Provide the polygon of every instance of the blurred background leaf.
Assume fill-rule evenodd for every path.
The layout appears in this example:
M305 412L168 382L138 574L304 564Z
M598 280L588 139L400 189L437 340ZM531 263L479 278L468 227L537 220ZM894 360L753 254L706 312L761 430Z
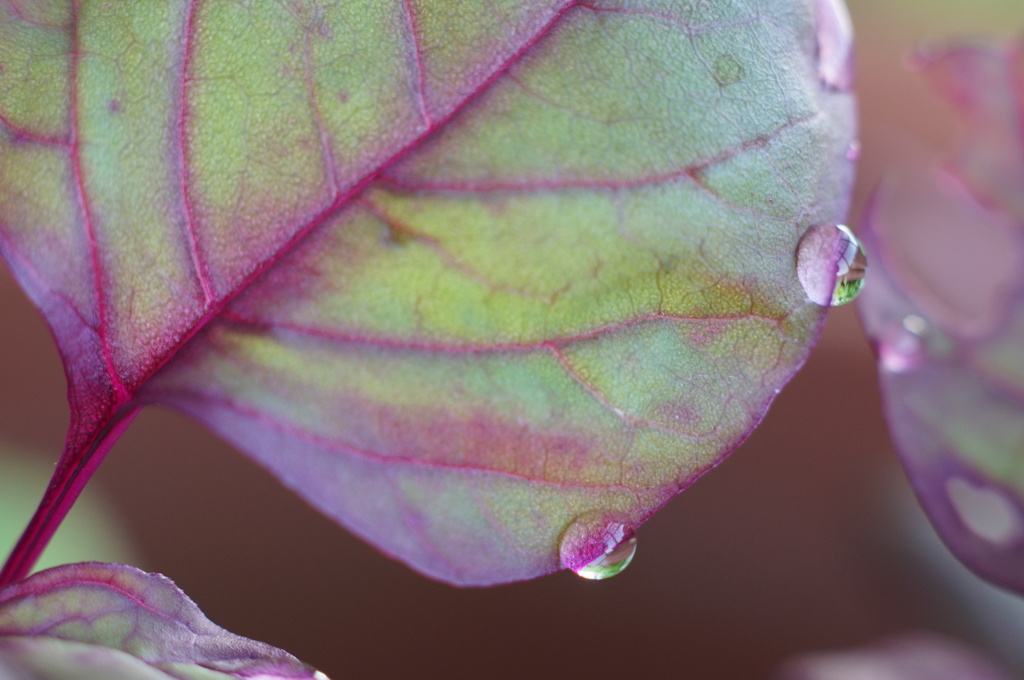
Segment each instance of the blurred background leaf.
M97 485L88 488L59 530L33 571L37 571L62 564L89 561L114 562L140 565L139 554L123 528L120 520L105 498L102 489ZM38 452L31 454L0 441L0 546L4 555L10 552L35 509L52 472L52 468Z

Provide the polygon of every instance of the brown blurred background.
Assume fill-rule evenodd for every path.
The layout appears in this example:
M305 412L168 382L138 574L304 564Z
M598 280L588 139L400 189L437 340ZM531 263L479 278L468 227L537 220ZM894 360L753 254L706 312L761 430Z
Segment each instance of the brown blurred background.
M976 618L934 568L923 567L904 532L906 488L882 420L872 357L851 307L832 311L822 342L803 371L781 395L763 425L733 457L679 497L640 530L638 557L623 575L603 583L587 582L565 573L522 584L461 591L420 577L332 525L215 437L175 413L153 408L142 415L112 452L87 494L106 496L138 550L140 567L169 575L216 621L231 630L286 648L335 678L678 677L727 680L768 677L784 657L804 651L855 646L910 629L944 632L988 646ZM940 36L1024 35L1024 1L1014 0L849 0L857 34L863 152L852 220L904 142L947 149L957 133L952 113L901 67L903 56L918 39ZM67 416L62 369L45 326L5 271L0 276L0 437L52 464L61 449Z

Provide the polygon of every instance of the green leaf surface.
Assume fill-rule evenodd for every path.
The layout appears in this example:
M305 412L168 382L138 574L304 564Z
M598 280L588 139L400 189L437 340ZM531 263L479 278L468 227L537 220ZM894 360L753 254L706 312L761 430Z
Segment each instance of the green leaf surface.
M842 221L852 178L853 105L848 86L849 39L840 2L664 1L247 3L226 1L151 3L54 2L44 16L29 18L7 0L0 13L0 251L53 328L70 376L73 421L65 461L99 454L140 405L157 401L178 406L235 443L327 514L422 572L455 583L484 584L534 577L561 568L559 538L578 516L635 527L742 441L809 352L825 312L805 294L796 274L796 243L811 226Z

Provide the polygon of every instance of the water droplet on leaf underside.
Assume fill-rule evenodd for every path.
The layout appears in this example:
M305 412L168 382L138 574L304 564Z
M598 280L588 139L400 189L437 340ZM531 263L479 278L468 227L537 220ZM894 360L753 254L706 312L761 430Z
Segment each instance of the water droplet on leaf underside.
M850 142L847 148L846 156L847 160L854 162L860 159L861 151L861 144L857 139Z
M907 373L917 368L924 359L925 353L923 335L928 331L928 324L924 319L916 315L908 315L900 322L892 324L886 328L880 336L878 349L880 362L883 368L891 373Z
M800 240L797 252L797 271L798 277L809 299L817 304L825 306L839 306L851 302L863 287L867 270L867 257L859 241L845 225L817 225L810 228Z
M562 564L571 569L579 576L592 580L603 580L621 573L630 563L636 553L636 538L632 527L624 522L605 519L599 515L592 514L577 519L569 527L563 536L560 548Z

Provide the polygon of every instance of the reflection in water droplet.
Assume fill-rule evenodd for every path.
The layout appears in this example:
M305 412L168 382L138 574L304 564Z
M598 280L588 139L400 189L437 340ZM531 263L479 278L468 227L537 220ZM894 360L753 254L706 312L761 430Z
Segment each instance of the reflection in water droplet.
M820 305L837 306L847 304L855 298L864 285L867 267L867 258L859 241L845 225L816 225L808 230L798 243L797 258L797 275L809 299Z
M999 491L985 486L977 486L971 482L961 478L952 478L946 481L946 492L959 518L968 529L986 541L1002 546L1008 545L1021 537L1022 529L1022 520L1014 504Z
M815 13L817 40L818 75L823 85L829 90L847 92L852 89L854 68L853 63L853 33L852 22L843 0L817 0L815 4Z
M835 306L846 304L855 298L864 285L867 268L867 259L863 248L859 241L845 225L836 225L843 233L846 238L840 240L841 255L837 265L835 288L830 305Z
M568 527L563 536L560 548L562 564L584 578L594 580L603 580L621 573L630 563L636 553L636 536L631 526L621 521L609 520L599 513L592 513L577 519Z
M923 336L928 328L927 322L922 318L916 315L908 315L899 323L893 324L886 329L879 340L879 359L883 368L892 373L905 373L916 369L924 359L925 351Z
M636 551L636 538L633 532L618 524L608 535L607 549L605 553L575 571L581 577L593 580L604 580L620 573L631 563Z

